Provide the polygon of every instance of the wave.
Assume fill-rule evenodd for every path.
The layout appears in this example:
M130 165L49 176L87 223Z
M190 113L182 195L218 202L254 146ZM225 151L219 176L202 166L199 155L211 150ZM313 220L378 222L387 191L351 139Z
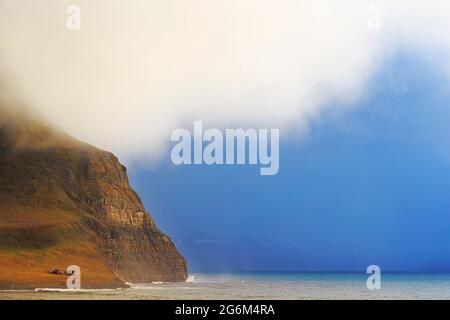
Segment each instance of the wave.
M37 288L33 290L36 292L53 292L72 293L84 293L93 292L112 291L118 291L123 290L123 288L109 289L73 289L55 288Z

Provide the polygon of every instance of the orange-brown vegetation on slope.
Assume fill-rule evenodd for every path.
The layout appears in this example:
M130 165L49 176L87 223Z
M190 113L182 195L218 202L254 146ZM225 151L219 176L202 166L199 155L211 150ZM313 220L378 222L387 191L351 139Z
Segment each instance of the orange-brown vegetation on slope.
M64 271L67 266L74 264L81 267L83 288L124 286L126 282L183 281L187 278L186 262L176 249L171 240L158 229L146 210L137 194L129 186L126 170L112 154L78 141L37 119L29 117L25 114L2 112L0 107L0 288L64 287L66 277L48 274L49 270L58 269Z

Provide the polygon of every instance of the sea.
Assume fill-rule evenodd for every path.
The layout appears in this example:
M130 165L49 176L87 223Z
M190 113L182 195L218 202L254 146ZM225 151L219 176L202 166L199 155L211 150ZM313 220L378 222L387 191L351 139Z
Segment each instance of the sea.
M186 282L180 283L164 283L130 284L128 289L65 290L48 288L39 288L35 290L5 291L0 291L0 299L6 299L91 300L176 300L180 299L201 300L205 299L222 300L236 299L240 300L253 299L269 300L276 299L299 300L317 299L348 300L366 300L379 299L386 300L399 299L403 300L426 299L450 299L450 274L392 273L383 273L381 277L381 288L370 290L367 286L368 275L364 273L336 273L258 272L252 273L195 273L191 274Z

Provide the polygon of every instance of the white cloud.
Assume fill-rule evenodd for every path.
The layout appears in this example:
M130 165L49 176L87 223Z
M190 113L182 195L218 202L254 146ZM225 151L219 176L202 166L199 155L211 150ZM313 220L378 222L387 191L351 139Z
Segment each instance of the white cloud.
M325 107L342 106L342 102L354 101L363 94L367 83L388 53L405 45L427 57L446 63L450 61L449 1L414 1L302 0L130 0L79 0L73 1L49 0L2 0L0 4L0 68L3 78L14 84L18 93L39 112L76 137L100 147L113 151L128 159L149 159L159 156L168 143L173 129L199 119L212 126L238 125L279 127L287 131L305 131L310 119L321 114ZM74 3L81 7L81 31L69 31L66 27L66 6ZM366 10L371 3L379 7L382 14L381 30L375 31L367 27L368 14Z

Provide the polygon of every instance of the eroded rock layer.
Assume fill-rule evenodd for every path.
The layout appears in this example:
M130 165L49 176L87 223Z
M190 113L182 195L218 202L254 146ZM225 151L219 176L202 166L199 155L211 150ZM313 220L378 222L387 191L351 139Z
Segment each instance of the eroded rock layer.
M66 276L47 273L56 269L64 270L68 265L75 264L82 268L82 287L121 287L125 282L144 283L156 281L184 281L187 277L186 263L170 239L157 228L138 196L129 185L126 170L114 155L78 141L40 120L18 112L13 114L0 108L0 288L64 287Z

